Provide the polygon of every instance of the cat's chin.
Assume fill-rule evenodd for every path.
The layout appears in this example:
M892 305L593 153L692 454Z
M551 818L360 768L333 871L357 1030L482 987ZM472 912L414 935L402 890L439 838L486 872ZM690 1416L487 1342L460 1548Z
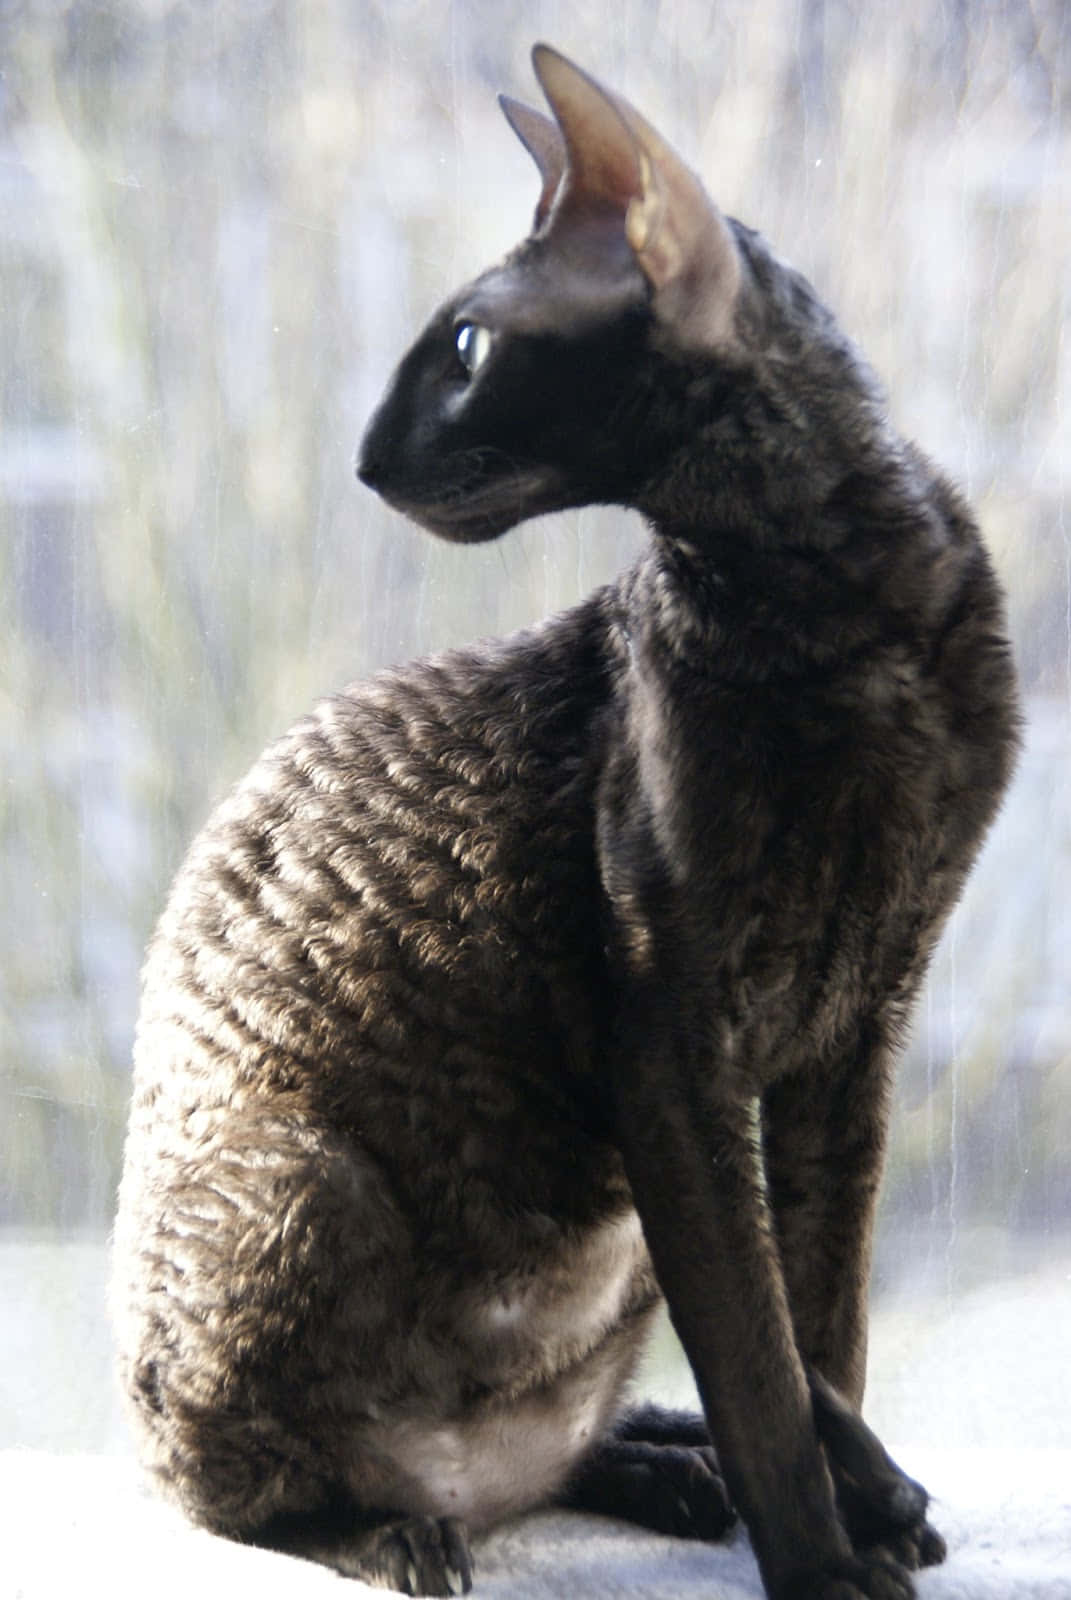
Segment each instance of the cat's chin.
M489 513L445 514L440 507L427 508L408 506L398 506L407 517L426 531L447 542L470 544L490 542L500 537L529 516L535 514L524 511L495 515Z
M563 508L573 502L562 491L559 483L540 472L523 481L490 486L480 491L459 495L456 499L416 502L404 496L386 493L377 485L378 492L392 507L435 536L449 542L471 544L490 542L531 518Z

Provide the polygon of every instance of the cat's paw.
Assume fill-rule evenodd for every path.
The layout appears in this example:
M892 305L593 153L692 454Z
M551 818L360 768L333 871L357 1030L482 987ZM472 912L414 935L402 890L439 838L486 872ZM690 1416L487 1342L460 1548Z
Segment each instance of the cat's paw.
M774 1591L777 1600L915 1600L916 1590L909 1574L900 1564L881 1554L875 1553L847 1558L811 1571L796 1574Z
M867 1513L858 1521L842 1509L842 1516L856 1551L862 1555L889 1559L912 1571L943 1563L947 1554L947 1546L942 1534L923 1516L906 1527L876 1526Z
M644 1461L635 1463L631 1470L636 1474L635 1493L644 1514L642 1520L649 1527L678 1537L711 1540L722 1539L737 1520L713 1450L708 1446L662 1446L652 1447Z
M942 1536L927 1519L928 1495L921 1485L909 1478L890 1462L898 1478L879 1482L875 1480L862 1486L833 1467L839 1513L857 1553L890 1559L911 1571L941 1563L947 1554L947 1547Z
M473 1567L466 1529L461 1521L450 1518L417 1517L385 1524L368 1533L350 1550L341 1550L332 1564L344 1575L409 1596L452 1597L468 1593L472 1589Z
M912 1571L942 1562L946 1554L945 1540L927 1520L929 1496L924 1487L905 1473L890 1456L862 1418L825 1379L812 1369L809 1376L816 1424L834 1482L839 1512L857 1555L884 1558Z
M565 1498L566 1505L628 1520L649 1529L678 1537L708 1540L720 1540L737 1520L712 1447L656 1445L633 1441L609 1441L587 1462Z

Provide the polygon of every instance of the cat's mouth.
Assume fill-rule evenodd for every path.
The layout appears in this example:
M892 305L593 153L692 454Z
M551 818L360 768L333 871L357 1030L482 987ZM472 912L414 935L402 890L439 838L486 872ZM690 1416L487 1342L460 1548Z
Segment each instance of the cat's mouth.
M422 487L419 494L382 481L378 472L362 458L356 468L359 479L377 492L385 502L434 535L452 542L475 543L493 540L521 522L548 511L562 508L561 476L551 468L519 467L507 474L476 485L452 486L435 492Z

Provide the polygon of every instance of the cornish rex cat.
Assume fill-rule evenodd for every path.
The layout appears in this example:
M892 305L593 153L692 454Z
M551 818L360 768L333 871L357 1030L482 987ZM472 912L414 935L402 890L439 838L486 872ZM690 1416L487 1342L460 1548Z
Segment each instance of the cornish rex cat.
M895 1467L861 1421L868 1265L895 1050L932 948L1006 785L1016 738L1015 694L999 590L967 508L929 462L890 429L874 379L807 283L707 198L698 180L630 105L543 45L533 59L554 118L503 102L543 178L532 236L440 309L403 361L363 441L359 477L429 530L454 541L489 540L531 515L597 501L638 507L651 527L647 551L617 582L530 631L398 668L329 699L273 746L208 823L182 867L148 956L116 1246L116 1302L123 1378L144 1462L193 1519L226 1535L287 1549L408 1593L460 1593L472 1583L468 1532L554 1501L612 1512L679 1534L716 1539L740 1510L772 1600L900 1600L913 1592L909 1568L942 1557L922 1490ZM706 1419L623 1411L623 1393L662 1294L695 1373Z

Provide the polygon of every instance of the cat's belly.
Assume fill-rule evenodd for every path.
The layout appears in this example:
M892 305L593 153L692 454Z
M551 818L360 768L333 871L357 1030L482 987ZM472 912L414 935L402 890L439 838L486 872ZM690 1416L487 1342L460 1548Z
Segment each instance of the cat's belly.
M632 1207L563 1243L550 1264L536 1273L522 1271L498 1281L494 1293L479 1295L470 1302L467 1315L469 1352L487 1372L499 1374L498 1386L509 1386L519 1372L523 1389L534 1381L551 1382L594 1349L653 1291L654 1279L638 1215Z
M638 1217L631 1211L596 1230L569 1255L567 1277L558 1272L511 1287L471 1308L471 1325L458 1341L472 1378L490 1391L458 1415L389 1417L362 1429L351 1482L359 1499L414 1514L459 1516L476 1530L552 1498L581 1458L604 1433L620 1407L623 1390L633 1372L658 1299Z
M551 1500L583 1456L608 1425L633 1362L630 1354L624 1371L616 1373L608 1363L596 1381L577 1384L561 1383L553 1394L535 1396L477 1418L447 1424L414 1420L384 1431L371 1441L381 1454L375 1466L374 1488L369 1484L367 1459L358 1463L353 1486L360 1500L378 1499L391 1509L411 1514L461 1517L473 1531L489 1527L505 1518Z

